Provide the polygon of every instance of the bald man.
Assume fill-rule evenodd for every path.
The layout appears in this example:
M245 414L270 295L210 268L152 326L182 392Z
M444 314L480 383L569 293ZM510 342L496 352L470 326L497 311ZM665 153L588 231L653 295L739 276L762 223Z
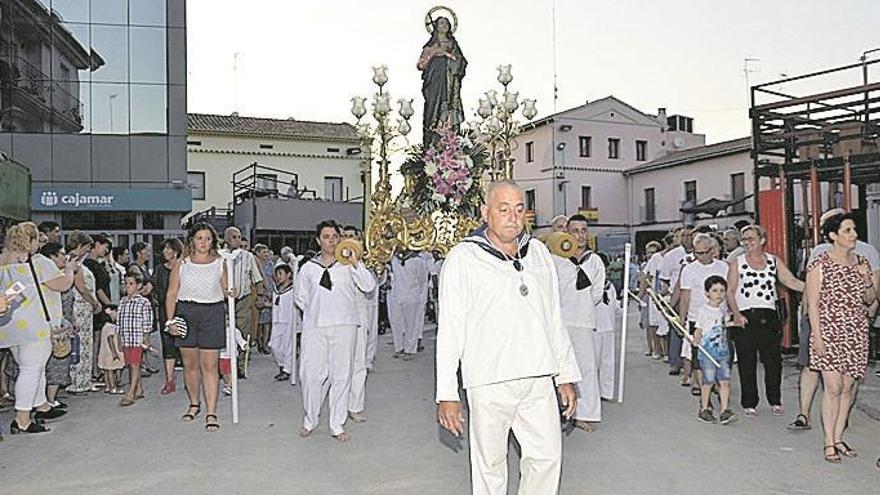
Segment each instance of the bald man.
M498 181L490 186L481 212L485 225L450 250L441 272L436 364L436 396L439 424L454 435L461 435L464 429L457 374L460 365L463 385L468 397L472 494L507 494L508 435L513 432L521 448L519 494L558 494L562 451L557 392L561 397L565 418L571 418L576 406L576 394L573 384L581 379L570 340L563 324L555 268L547 247L524 232L525 207L522 190L513 181Z

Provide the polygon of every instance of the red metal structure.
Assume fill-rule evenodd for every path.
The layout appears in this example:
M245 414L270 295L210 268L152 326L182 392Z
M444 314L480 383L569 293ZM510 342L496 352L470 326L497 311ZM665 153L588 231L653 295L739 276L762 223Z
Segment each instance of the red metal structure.
M758 217L770 236L768 250L778 255L797 273L798 249L814 246L821 241L819 235L819 218L825 209L838 206L853 212L858 227L865 233L866 185L880 182L880 130L880 81L872 80L870 70L872 66L878 72L880 60L867 61L867 51L859 63L766 83L751 87L751 110L755 188L759 192ZM789 318L782 346L790 348L793 344L795 318ZM826 204L822 204L822 184L829 192ZM800 206L795 200L795 188L799 185L801 189ZM856 205L852 191L853 187L858 189Z

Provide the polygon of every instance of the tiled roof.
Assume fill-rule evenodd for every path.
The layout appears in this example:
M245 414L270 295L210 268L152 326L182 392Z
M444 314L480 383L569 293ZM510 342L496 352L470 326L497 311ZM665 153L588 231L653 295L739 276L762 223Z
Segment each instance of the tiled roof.
M647 163L636 166L624 172L627 175L684 164L696 161L718 157L748 151L752 148L752 137L745 137L737 139L688 149L669 153L662 157Z
M288 119L279 119L248 117L243 117L235 115L221 115L188 113L188 132L195 133L256 136L290 138L353 141L359 140L356 130L351 124L345 123L317 122Z

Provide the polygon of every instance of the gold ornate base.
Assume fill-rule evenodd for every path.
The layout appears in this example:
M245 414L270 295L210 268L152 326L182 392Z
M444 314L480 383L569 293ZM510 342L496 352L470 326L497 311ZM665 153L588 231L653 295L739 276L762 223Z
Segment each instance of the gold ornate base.
M366 265L378 273L383 271L395 253L407 250L435 252L442 256L446 255L452 247L468 235L481 224L481 220L459 213L433 212L430 216L418 215L411 212L401 212L389 205L373 212L371 220L365 232L368 254L366 258Z

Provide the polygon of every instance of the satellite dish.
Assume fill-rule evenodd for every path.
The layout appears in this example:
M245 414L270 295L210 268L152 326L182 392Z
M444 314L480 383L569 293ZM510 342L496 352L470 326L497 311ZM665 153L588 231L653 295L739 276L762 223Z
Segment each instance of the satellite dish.
M681 137L677 137L673 140L673 144L675 148L680 148L684 146L685 142L683 138Z

